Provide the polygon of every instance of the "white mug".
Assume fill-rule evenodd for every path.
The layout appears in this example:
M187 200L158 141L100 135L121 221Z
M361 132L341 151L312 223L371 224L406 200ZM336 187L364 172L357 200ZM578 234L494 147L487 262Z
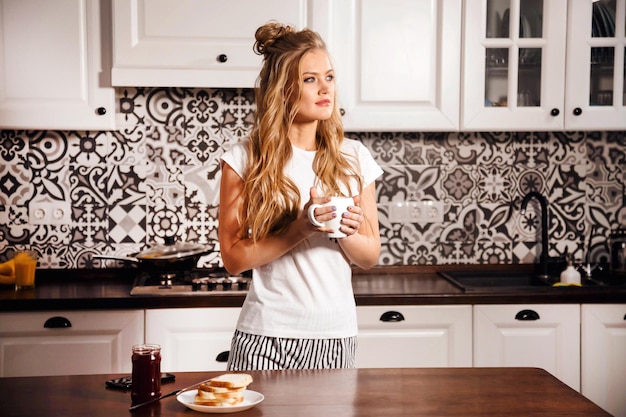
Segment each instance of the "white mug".
M308 218L312 224L318 227L325 227L334 230L333 232L326 234L330 238L343 238L347 236L346 234L339 230L343 213L348 212L348 207L354 205L354 201L352 197L333 196L330 202L322 204L312 204L308 209ZM334 218L322 223L316 220L314 213L314 209L322 207L330 207L335 205L337 217Z

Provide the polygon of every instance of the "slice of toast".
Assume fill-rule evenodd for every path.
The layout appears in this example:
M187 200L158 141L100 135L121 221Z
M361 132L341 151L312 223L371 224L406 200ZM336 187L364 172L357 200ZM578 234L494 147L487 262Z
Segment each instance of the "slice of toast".
M194 398L194 403L199 405L214 406L233 406L239 404L244 400L243 391L253 380L249 374L229 373L218 376L198 385L197 393Z
M246 387L231 388L211 386L205 383L198 385L198 390L199 390L210 393L230 393L239 391L243 391Z
M215 387L234 388L244 388L253 382L251 375L243 373L227 373L211 379L206 383L209 386Z
M222 392L216 392L206 391L199 387L197 393L197 397L207 400L216 400L233 398L237 398L243 396L243 389L239 388Z
M208 406L234 406L243 402L244 398L243 395L237 398L221 399L211 400L199 398L197 395L194 399L194 404Z

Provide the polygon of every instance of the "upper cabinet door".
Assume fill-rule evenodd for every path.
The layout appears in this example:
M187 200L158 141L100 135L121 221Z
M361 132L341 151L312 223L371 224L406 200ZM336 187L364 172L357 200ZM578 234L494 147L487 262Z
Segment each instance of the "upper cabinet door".
M115 116L114 91L110 86L110 52L106 48L109 40L101 34L110 32L110 3L106 0L99 1L83 0L0 0L0 128L79 130L103 130L114 129Z
M313 27L325 38L335 66L339 93L339 104L343 111L344 128L348 131L370 131L374 130L403 131L453 131L459 128L461 9L461 0L397 0L391 1L369 0L315 0L314 5Z
M113 85L120 86L230 87L253 87L263 59L253 52L254 34L258 27L271 20L293 25L300 29L307 26L307 0L272 0L260 2L256 0L114 0L114 58L112 75Z
M573 29L568 32L567 60L566 125L569 129L586 130L599 128L603 129L626 129L626 65L625 60L626 38L626 0L571 0L567 25Z
M562 130L564 126L564 92L567 0L466 0L465 7L464 62L461 128L468 131L513 130Z

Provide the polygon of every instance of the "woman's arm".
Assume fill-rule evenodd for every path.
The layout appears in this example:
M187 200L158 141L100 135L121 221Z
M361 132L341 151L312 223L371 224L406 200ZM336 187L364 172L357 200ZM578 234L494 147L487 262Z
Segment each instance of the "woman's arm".
M342 239L338 239L339 244L346 257L355 265L363 269L369 269L377 263L380 252L380 239L378 215L375 192L375 183L370 183L363 191L361 195L356 202L358 206L353 208L350 213L349 217L342 219L342 229L347 227L352 233L348 232L349 236Z
M317 228L310 223L305 210L298 218L289 225L284 233L279 236L271 236L258 241L254 245L251 239L241 236L242 228L238 218L239 209L243 201L243 179L226 163L222 163L222 174L220 186L220 198L218 235L220 244L221 255L225 268L233 275L268 263L280 257L289 251L312 234L317 232ZM314 198L316 203L326 203L326 198Z

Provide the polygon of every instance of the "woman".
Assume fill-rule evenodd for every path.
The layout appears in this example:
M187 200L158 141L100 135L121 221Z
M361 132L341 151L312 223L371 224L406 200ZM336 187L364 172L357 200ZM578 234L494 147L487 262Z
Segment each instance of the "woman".
M296 31L291 27L272 22L260 27L256 33L255 52L264 56L256 91L256 109L254 125L248 140L236 144L223 156L220 196L219 231L220 250L225 268L234 274L253 269L253 283L245 300L233 339L228 366L228 370L338 368L354 367L357 329L355 304L351 283L351 263L363 268L370 268L376 263L380 252L380 243L374 181L382 172L365 147L357 141L344 139L340 116L335 101L334 72L324 43L318 34L309 30ZM332 230L312 225L306 212L310 205L327 203L334 194L353 197L354 203L346 213L336 213L334 207L319 207L314 210L315 219L320 222L342 215L341 229L348 237L332 240L324 236Z

